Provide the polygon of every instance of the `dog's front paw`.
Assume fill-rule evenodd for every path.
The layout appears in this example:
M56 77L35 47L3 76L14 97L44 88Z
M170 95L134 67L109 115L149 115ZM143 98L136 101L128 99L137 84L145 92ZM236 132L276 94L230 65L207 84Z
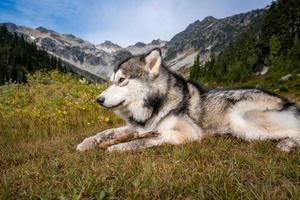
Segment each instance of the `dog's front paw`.
M78 144L76 150L79 151L85 151L96 147L97 142L95 138L91 137L87 138L85 138L82 143Z
M133 144L123 143L114 145L108 147L107 150L109 152L122 152L136 150L137 148L137 146Z

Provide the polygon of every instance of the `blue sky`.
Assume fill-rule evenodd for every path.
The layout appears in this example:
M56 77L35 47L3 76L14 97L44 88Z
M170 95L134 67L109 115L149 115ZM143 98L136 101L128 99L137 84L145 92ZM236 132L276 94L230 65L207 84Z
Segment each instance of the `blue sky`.
M252 10L258 8L262 8L269 4L273 0L174 0L0 0L0 22L10 22L35 28L39 26L54 30L61 33L70 33L96 44L108 39L123 46L127 46L135 43L139 41L148 42L158 38L168 40L177 33L185 29L191 23L198 19L201 20L207 16L212 16L220 18Z

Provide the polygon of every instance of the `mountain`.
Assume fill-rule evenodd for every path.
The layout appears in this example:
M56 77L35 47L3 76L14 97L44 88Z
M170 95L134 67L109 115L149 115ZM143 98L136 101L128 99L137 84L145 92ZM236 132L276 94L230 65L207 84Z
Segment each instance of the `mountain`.
M100 44L96 45L96 48L104 51L108 53L113 53L118 51L122 49L122 47L117 44L114 43L110 41L106 41Z
M274 91L289 92L295 94L299 93L300 89L300 11L300 7L299 0L278 0L272 2L264 14L264 18L259 26L252 26L237 39L232 40L228 46L219 54L211 58L211 60L202 65L196 61L190 72L190 78L196 81L200 81L210 85L230 85L235 84L240 86L253 85L267 89L277 89Z
M6 26L9 31L25 36L29 42L35 42L40 48L44 49L51 54L58 57L72 68L72 70L79 74L91 79L91 75L95 75L103 79L108 79L113 70L113 67L118 63L133 54L137 54L144 53L150 49L156 47L161 47L162 41L154 41L148 44L141 45L138 43L127 48L123 48L109 41L96 45L70 34L61 34L43 27L39 27L35 29L23 26L18 26L11 23L3 23L2 25Z
M70 34L63 34L41 27L35 29L23 26L18 26L11 23L3 23L9 31L25 36L28 41L36 43L38 47L44 49L49 53L58 57L67 64L68 64L73 71L89 78L93 76L103 79L108 79L113 70L114 66L121 61L129 56L144 53L156 47L162 48L163 55L165 58L165 64L173 70L178 70L184 68L191 67L196 56L199 55L203 63L209 60L211 55L220 53L228 45L229 41L236 39L251 26L259 27L263 17L265 10L255 10L248 12L221 19L217 19L211 16L207 17L201 21L198 20L190 25L183 31L177 34L168 42L158 39L146 44L147 43L138 42L134 45L124 48L110 41L106 41L100 44L96 45Z
M201 21L198 20L191 24L183 31L174 36L165 46L165 59L168 66L175 70L192 66L194 60L197 55L200 55L200 60L205 61L209 61L211 54L218 54L230 43L228 42L236 39L251 26L255 26L258 32L265 10L261 9L228 17L221 19L217 19L211 16L205 18Z
M66 66L62 63L60 59L50 55L44 50L37 47L35 43L29 43L26 38L23 37L8 31L6 27L0 25L0 85L7 83L14 82L19 83L26 82L28 73L32 73L37 70L45 70L58 69L62 71L66 71ZM9 29L15 29L16 27L10 24Z
M105 79L111 74L113 69L112 65L116 64L119 60L119 59L127 57L132 54L128 51L120 50L113 52L107 52L85 40L79 38L71 34L61 34L43 27L39 27L35 29L23 26L18 26L13 24L9 24L5 24L9 31L18 33L26 36L29 41L34 42L40 47L46 50L50 53L60 58L65 62L80 69L81 70L86 71Z
M127 50L131 52L131 53L135 55L137 54L141 54L149 51L154 48L158 47L161 48L165 46L167 42L159 39L155 40L152 40L152 42L147 44L140 42L138 42L134 45L129 46L125 49Z

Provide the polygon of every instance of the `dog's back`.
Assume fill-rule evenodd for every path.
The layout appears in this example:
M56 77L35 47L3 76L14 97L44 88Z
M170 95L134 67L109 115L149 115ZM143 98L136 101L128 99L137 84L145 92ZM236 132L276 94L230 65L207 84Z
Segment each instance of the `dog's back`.
M261 139L274 139L293 138L298 142L300 138L300 109L295 104L280 96L269 92L257 89L214 89L202 92L198 89L196 94L195 94L195 85L190 86L191 95L197 95L200 97L192 96L190 104L194 104L190 112L193 118L205 132L209 134L226 134L230 133L234 136L248 140Z

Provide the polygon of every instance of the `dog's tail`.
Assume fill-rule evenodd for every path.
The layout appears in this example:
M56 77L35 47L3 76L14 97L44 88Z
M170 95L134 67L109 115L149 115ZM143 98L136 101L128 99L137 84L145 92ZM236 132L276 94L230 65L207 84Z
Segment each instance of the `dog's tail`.
M282 118L282 123L291 123L292 127L293 130L296 131L296 137L299 138L300 138L300 107L298 107L295 103L291 102L286 99L282 98L281 108L277 110L280 112L288 114L288 115L285 116L291 116L290 120L289 121L286 117ZM293 124L292 122L293 120Z
M300 117L300 107L298 107L295 103L291 102L286 99L282 99L282 101L281 108L278 110L283 111L288 111L293 112L293 113L296 117Z
M294 104L290 109L293 114L297 120L298 124L297 122L297 129L299 140L300 138L300 107L298 107L298 106Z

